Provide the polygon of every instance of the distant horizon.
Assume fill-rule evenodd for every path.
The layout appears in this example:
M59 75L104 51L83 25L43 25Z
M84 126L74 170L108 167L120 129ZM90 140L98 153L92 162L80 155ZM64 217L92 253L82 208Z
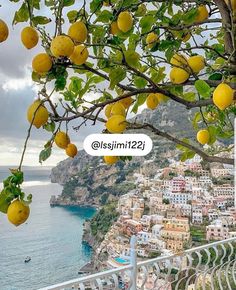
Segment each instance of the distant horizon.
M22 166L23 170L25 168L40 168L45 170L46 169L52 169L52 168L57 166L57 164L53 166L35 165L26 165ZM0 165L0 171L2 167L3 168L9 168L9 169L13 168L17 168L20 166L15 164L15 165L10 164L12 165Z

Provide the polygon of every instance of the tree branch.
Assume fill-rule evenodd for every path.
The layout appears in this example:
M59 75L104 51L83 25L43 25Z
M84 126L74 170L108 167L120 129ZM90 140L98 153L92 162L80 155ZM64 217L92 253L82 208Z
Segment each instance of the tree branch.
M180 140L177 138L165 132L163 132L153 126L154 125L148 124L131 124L128 129L146 129L152 132L156 135L160 136L173 142L177 144L185 147L195 152L204 160L208 162L217 162L227 164L234 165L234 159L222 157L214 156L210 156L208 155L203 151L195 146L192 145Z

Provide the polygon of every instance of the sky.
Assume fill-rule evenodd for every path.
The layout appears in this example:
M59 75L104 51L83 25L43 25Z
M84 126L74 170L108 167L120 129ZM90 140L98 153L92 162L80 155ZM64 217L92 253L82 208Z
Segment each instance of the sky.
M11 24L17 5L8 1L0 2L0 19L3 19L8 25L10 32L8 40L0 44L0 167L4 165L18 165L29 124L26 117L27 108L34 100L37 96L38 87L31 80L31 63L33 56L42 51L40 44L31 50L24 48L20 40L20 30L28 24L17 24L13 28ZM38 156L44 145L51 137L50 133L46 132L42 129L38 130L34 127L25 157L24 165L36 166L39 165ZM94 127L88 126L82 128L77 134L73 129L69 130L69 134L73 143L77 145L79 149L82 149L82 144L84 139L88 134L101 131L101 127ZM54 147L52 156L42 165L46 166L55 166L59 161L64 160L66 156L63 150ZM79 124L76 121L71 125ZM50 23L48 27L50 28Z

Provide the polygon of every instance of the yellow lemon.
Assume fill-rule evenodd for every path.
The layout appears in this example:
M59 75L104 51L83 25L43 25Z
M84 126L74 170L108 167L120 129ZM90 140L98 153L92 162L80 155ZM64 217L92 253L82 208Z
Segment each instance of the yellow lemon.
M146 104L149 109L154 110L158 105L159 104L158 99L156 95L157 94L152 93L150 94L149 94L146 100Z
M109 165L112 165L116 163L119 159L119 157L113 156L104 156L104 162Z
M71 143L66 147L66 153L68 156L73 158L77 155L78 151L76 145L75 145Z
M13 225L18 226L25 222L28 218L30 213L30 209L28 205L25 205L22 201L18 200L14 200L9 206L7 211L7 215L8 219Z
M111 116L111 111L113 104L108 104L107 106L106 104L105 111L105 116L108 118L112 117Z
M27 112L27 118L30 123L34 123L32 124L37 128L39 128L47 123L49 116L48 110L45 107L40 100L36 100L33 104L30 105Z
M170 79L172 83L177 84L181 84L187 81L190 75L189 74L189 73L185 70L181 68L176 67L172 68L172 69L170 73Z
M112 35L116 35L119 34L120 30L118 27L118 25L116 21L114 21L113 23L112 21L110 28L110 32Z
M73 53L74 49L74 44L70 37L69 37L65 35L61 35L54 38L51 43L50 49L53 56L58 57L68 57Z
M25 27L21 32L21 40L23 44L27 49L31 49L37 45L39 40L39 37L37 32L33 27L29 26L27 27Z
M131 30L133 26L133 18L131 14L127 11L124 11L120 13L118 17L117 22L118 27L121 31L125 33Z
M234 92L232 88L229 85L222 83L221 84L217 86L218 87L214 90L213 97L213 103L221 110L223 110L232 104L234 99Z
M226 0L224 1L228 4L226 5L230 5L231 4L232 10L235 11L236 9L236 0L232 0L228 1L230 0ZM232 3L230 3L230 2L231 2Z
M171 64L174 66L183 68L187 66L188 66L188 62L186 57L184 55L178 54L174 54L170 61L170 65Z
M158 42L159 38L157 34L153 32L152 32L148 34L146 38L146 44L147 44L149 48L151 48Z
M7 25L4 21L0 19L0 43L5 41L8 37L9 33L9 30Z
M88 33L86 25L81 21L78 21L74 23L69 27L68 33L68 37L69 36L76 42L85 42L87 38Z
M121 115L112 115L108 120L105 125L106 125L107 130L111 133L121 133L125 131L127 125L125 117Z
M70 143L70 139L68 135L64 132L62 131L58 131L60 132L57 132L54 140L57 146L62 149L66 149L67 147Z
M209 13L205 5L200 5L198 8L197 16L195 20L197 22L201 22L207 19L208 19L209 15Z
M117 102L115 103L114 103L111 109L111 116L114 115L120 115L124 116L126 115L125 108L122 104L123 103Z
M167 102L168 98L168 97L163 94L159 93L157 93L155 94L157 98L159 103L163 102Z
M126 97L128 98L121 99L119 102L127 109L129 108L134 101L131 97Z
M204 145L208 143L210 140L210 135L208 130L207 129L203 129L203 130L198 131L197 136L197 140L200 144Z
M205 68L205 60L203 56L197 55L195 56L191 56L188 60L188 64L191 69L192 72L197 73L198 73Z
M46 53L40 53L34 57L32 61L32 65L33 71L38 72L36 73L42 74L47 72L50 71L50 70L52 66L52 61L50 56Z
M77 65L81 65L85 63L87 60L89 55L88 50L86 47L87 46L81 45L77 45L79 46L76 46L73 52L70 57L70 59L73 63Z

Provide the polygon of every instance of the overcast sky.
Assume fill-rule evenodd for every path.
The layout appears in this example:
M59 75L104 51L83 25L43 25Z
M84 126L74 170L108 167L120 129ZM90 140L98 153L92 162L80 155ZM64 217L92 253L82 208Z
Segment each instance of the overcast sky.
M31 82L31 63L33 56L42 51L40 45L30 50L25 49L21 43L20 38L20 33L22 28L28 24L18 24L13 28L11 24L17 5L8 1L0 2L3 6L0 9L0 18L7 22L10 32L7 41L0 44L0 166L5 165L14 165L19 163L21 153L29 124L26 118L26 112L28 107L37 96L38 87ZM24 164L34 166L39 165L38 160L39 153L43 148L43 146L50 137L50 133L45 132L41 129L38 130L34 128L31 137ZM72 140L81 149L84 138L88 133L101 131L101 127L92 128L88 126L75 133L71 128L69 132ZM43 164L48 166L55 165L60 161L66 158L63 150L54 148L52 156ZM77 125L75 123L71 125Z

